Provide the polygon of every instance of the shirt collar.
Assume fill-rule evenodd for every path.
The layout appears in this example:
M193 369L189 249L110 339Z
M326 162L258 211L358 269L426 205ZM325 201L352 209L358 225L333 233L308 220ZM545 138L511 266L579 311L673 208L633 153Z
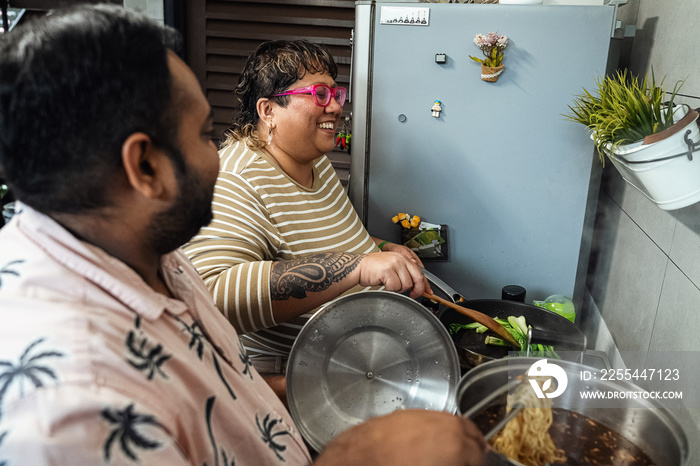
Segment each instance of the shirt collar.
M166 310L174 314L180 314L189 308L186 303L178 299L172 299L153 290L132 268L93 244L80 240L50 217L33 209L26 205L18 204L18 227L48 255L63 266L103 289L114 298L146 319L155 320ZM183 280L175 277L181 274L182 259L175 251L161 257L161 272L166 283L177 296L183 289Z

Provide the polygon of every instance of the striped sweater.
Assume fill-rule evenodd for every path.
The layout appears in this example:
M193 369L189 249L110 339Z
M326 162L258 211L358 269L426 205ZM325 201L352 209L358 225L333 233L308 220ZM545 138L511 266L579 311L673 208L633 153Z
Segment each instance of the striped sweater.
M261 151L250 150L243 142L236 142L220 150L220 169L213 200L214 220L183 248L210 290L218 307L241 334L241 339L252 357L264 355L287 356L301 328L314 312L305 314L285 323L277 323L273 317L270 288L270 274L273 261L298 258L317 253L339 251L362 254L379 251L354 210L328 158L324 155L315 161L313 186L309 189L297 184L279 167L274 159ZM346 293L361 291L364 287L356 286Z

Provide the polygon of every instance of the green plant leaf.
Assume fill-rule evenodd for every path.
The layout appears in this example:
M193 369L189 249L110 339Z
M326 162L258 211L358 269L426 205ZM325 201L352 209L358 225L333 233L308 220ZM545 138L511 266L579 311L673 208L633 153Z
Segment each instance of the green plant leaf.
M569 106L570 112L562 116L572 121L585 125L592 133L595 144L600 156L608 150L614 150L621 145L631 143L662 130L673 124L673 102L682 82L677 82L668 102L662 102L665 94L661 84L657 86L652 69L651 82L648 76L641 80L624 70L601 79L596 79L596 88L594 92L590 92L584 88L583 93L575 96L573 104Z

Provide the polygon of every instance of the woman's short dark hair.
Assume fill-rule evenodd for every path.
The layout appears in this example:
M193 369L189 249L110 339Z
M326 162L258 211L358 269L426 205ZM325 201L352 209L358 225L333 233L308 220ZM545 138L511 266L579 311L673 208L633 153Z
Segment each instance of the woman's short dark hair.
M161 26L141 15L117 6L93 5L54 11L17 28L0 39L0 166L17 199L41 211L75 213L111 205L109 183L121 166L121 148L125 139L134 132L145 132L161 148L177 147L177 116L171 115L172 81L167 61L167 47L174 47L180 40L175 31ZM178 158L178 151L166 150L173 159ZM183 160L174 160L179 169L185 165Z
M289 101L289 96L272 97L276 94L283 92L296 81L302 79L308 73L328 73L334 80L337 76L337 65L326 47L303 40L288 41L278 40L262 43L247 59L234 94L241 104L240 111L227 134L225 145L235 140L245 140L251 148L261 148L264 144L256 131L259 118L256 106L259 99L264 97L268 98L285 107Z

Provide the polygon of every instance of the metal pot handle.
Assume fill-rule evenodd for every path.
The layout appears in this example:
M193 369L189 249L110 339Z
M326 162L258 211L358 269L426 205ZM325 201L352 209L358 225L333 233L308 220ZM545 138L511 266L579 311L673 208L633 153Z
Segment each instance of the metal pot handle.
M452 300L452 302L457 303L465 301L465 299L461 295L442 280L432 273L425 269L422 269L422 272L432 285L434 285Z
M534 329L530 327L527 335L528 339L527 356L529 356L530 347L533 341L542 344L555 346L563 344L567 344L575 347L571 350L582 352L586 350L587 343L587 339L585 335L581 335L583 338L576 340L572 340L572 335L541 329Z

